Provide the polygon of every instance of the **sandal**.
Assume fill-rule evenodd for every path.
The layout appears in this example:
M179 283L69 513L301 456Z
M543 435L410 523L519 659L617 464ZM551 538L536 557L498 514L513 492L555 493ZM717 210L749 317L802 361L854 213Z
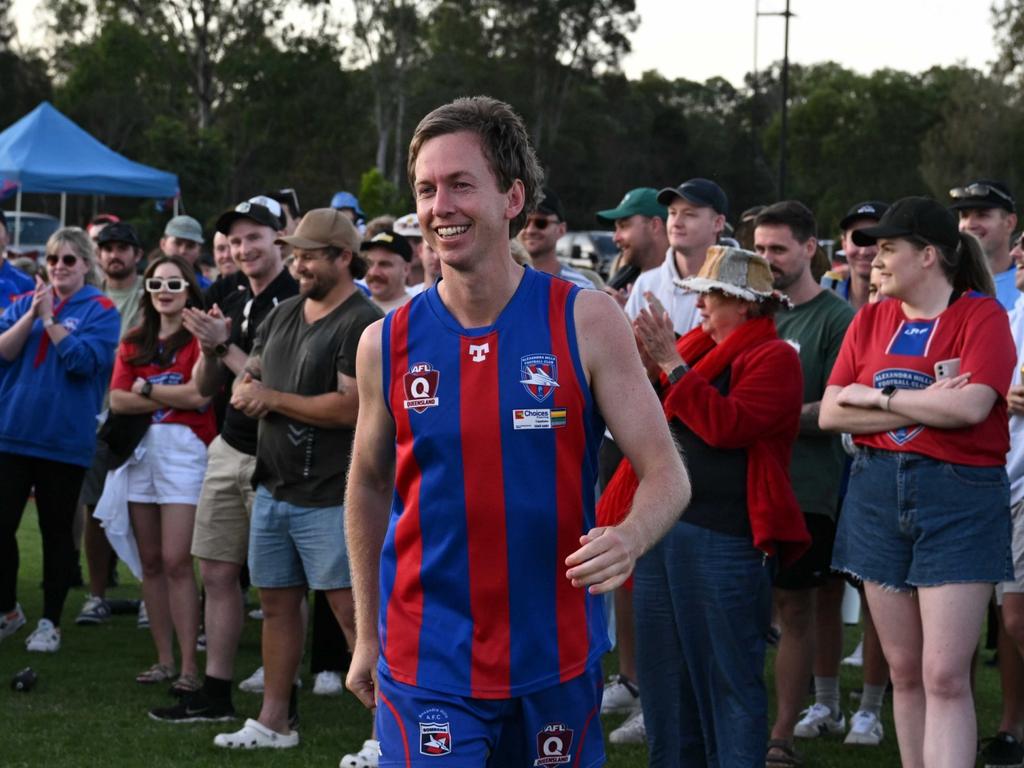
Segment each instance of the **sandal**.
M767 742L766 763L766 768L791 768L802 765L802 760L791 745L784 739L772 739Z
M147 685L168 681L174 678L175 672L174 667L156 663L146 670L138 674L135 679L137 683Z
M201 689L202 685L198 677L192 674L182 673L177 679L170 688L171 695L178 697L182 697L196 692Z

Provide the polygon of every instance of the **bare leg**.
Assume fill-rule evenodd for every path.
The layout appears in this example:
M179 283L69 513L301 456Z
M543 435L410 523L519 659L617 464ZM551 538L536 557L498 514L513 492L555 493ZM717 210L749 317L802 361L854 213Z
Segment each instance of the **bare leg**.
M150 622L150 632L156 648L159 663L170 668L174 668L173 642L172 638L173 632L162 553L160 512L158 505L129 502L129 509L134 535L138 546L143 573L142 592Z
M337 589L323 592L328 601L348 644L350 653L354 647L355 635L355 622L354 603L351 589Z
M970 684L970 667L972 654L977 646L980 629L992 590L992 584L966 583L924 588L918 590L923 639L922 670L926 702L924 738L924 759L929 768L955 768L972 765L975 758L977 733L974 704Z
M889 681L889 669L873 619L869 603L865 598L862 605L863 627L863 681L864 685L885 686Z
M814 655L814 591L810 589L804 590L786 590L774 589L776 608L782 631L775 663L775 685L777 700L777 716L771 732L771 739L792 740L799 713L807 697L811 675L811 666Z
M206 590L205 613L205 629L207 637L206 674L222 680L231 680L234 673L234 663L243 627L243 596L239 586L240 565L230 562L200 559L199 564L201 576Z
M162 544L162 554L167 583L170 613L180 650L182 674L197 675L196 641L199 623L199 597L195 581L192 557L190 553L196 506L184 504L161 504Z
M304 636L303 619L301 608L306 592L305 587L260 589L261 606L264 612L262 631L262 651L265 679L264 697L258 721L265 726L280 733L289 733L288 718L288 709L291 690L301 660Z
M1003 600L999 650L1000 672L1003 701L1001 722L998 730L1010 733L1019 741L1024 737L1024 662L1021 657L1021 649L1024 649L1024 593L1004 593Z

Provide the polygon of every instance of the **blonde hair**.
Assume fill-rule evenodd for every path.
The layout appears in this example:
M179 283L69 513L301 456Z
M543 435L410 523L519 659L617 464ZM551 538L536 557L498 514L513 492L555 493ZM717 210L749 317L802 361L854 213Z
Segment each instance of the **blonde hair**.
M85 277L85 283L94 286L99 286L101 281L96 264L94 246L88 234L81 228L72 226L59 228L48 239L46 245L46 253L51 254L62 245L67 245L73 250L76 256L87 264L88 268Z

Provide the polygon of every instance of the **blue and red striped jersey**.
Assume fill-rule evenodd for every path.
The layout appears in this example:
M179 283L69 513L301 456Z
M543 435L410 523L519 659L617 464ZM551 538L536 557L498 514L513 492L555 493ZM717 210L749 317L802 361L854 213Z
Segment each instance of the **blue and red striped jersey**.
M508 698L555 685L579 675L608 648L603 601L568 581L564 559L579 547L579 537L593 527L598 445L605 425L592 399L577 348L573 308L579 287L528 268L514 295L492 327L464 329L446 309L435 288L423 293L385 318L382 336L383 387L396 429L396 487L381 561L380 668L395 680L423 688L479 698Z

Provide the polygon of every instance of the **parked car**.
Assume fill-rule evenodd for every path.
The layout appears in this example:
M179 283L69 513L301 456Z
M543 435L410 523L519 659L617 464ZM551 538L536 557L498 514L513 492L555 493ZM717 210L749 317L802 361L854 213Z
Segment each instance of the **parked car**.
M45 248L47 240L60 226L60 220L53 216L39 213L4 211L8 226L8 242L7 251L10 258L29 257L40 263L45 255ZM20 243L16 234L20 228Z
M559 259L572 266L595 270L603 277L608 277L610 265L619 252L614 242L612 232L597 230L595 231L580 231L568 232L557 241L556 252Z

